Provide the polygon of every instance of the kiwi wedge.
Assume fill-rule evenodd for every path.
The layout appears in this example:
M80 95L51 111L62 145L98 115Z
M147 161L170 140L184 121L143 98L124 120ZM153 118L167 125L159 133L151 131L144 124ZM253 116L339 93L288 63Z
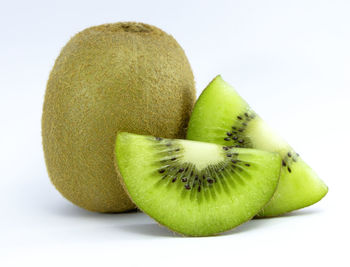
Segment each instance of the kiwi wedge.
M311 205L317 202L326 195L328 188L312 169L308 166L286 141L279 136L259 117L233 88L218 75L206 88L202 93L196 104L190 120L187 135L187 139L219 144L231 147L242 148L252 148L279 153L281 157L282 168L280 181L276 192L272 200L263 209L258 215L258 217L266 217L275 216Z
M272 197L278 183L281 167L281 159L278 153L274 153L251 149L235 148L208 143L176 139L166 139L120 132L117 136L115 151L116 161L127 191L130 197L139 208L160 223L175 232L188 236L204 236L213 235L233 228L252 218Z

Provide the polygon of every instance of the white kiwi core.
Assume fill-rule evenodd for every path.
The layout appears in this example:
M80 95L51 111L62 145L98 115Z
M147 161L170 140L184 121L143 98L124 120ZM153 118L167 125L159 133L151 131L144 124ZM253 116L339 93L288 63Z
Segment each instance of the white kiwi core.
M221 147L214 144L209 143L204 145L201 143L193 141L188 141L184 142L180 141L180 143L184 149L183 153L183 157L180 158L181 162L186 163L191 163L196 166L199 171L209 166L210 165L214 165L220 163L223 159L224 156Z

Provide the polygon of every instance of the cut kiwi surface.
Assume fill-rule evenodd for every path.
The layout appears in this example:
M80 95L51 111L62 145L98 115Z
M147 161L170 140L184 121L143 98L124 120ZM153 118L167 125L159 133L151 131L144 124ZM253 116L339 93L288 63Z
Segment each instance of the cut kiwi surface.
M317 202L326 195L328 188L312 169L308 166L292 148L290 145L279 136L259 117L233 88L218 75L207 87L202 93L196 104L190 120L187 135L187 139L214 143L227 146L239 148L253 148L273 152L280 153L282 166L281 176L277 190L271 201L266 205L258 215L258 217L265 217L275 216L311 205Z
M281 167L281 159L278 153L274 153L252 149L236 148L214 144L193 141L145 136L122 132L117 135L115 153L116 161L127 191L134 202L139 208L160 223L175 232L188 236L204 236L213 235L233 228L252 218L272 197L278 183Z

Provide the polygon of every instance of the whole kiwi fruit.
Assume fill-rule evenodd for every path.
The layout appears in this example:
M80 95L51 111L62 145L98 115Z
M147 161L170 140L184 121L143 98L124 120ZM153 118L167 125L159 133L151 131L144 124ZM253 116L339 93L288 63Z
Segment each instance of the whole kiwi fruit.
M88 210L102 212L121 212L136 208L122 187L119 174L114 167L114 146L117 132L124 131L170 138L183 138L196 97L193 74L189 63L183 50L173 37L156 27L142 23L130 22L122 22L91 27L75 35L62 50L55 63L48 80L43 108L42 123L42 135L44 152L47 169L52 182L62 195L75 204Z

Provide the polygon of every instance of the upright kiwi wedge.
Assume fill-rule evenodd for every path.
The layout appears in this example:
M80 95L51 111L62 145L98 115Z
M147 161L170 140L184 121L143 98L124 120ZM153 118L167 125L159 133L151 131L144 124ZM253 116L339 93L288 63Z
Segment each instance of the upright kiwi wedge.
M274 153L252 149L236 148L208 143L175 139L166 139L120 132L117 136L115 152L116 163L123 179L126 189L134 203L142 210L161 224L176 232L188 236L204 236L213 235L231 229L255 216L273 195L278 183L281 167L281 159L278 153Z
M253 148L273 152L278 152L281 157L282 168L280 181L276 193L272 199L258 215L258 217L275 216L311 205L317 202L326 195L328 188L312 169L302 160L298 153L272 130L250 107L234 89L218 75L207 87L202 93L196 104L190 120L187 136L188 139L215 143L229 147L244 148Z

